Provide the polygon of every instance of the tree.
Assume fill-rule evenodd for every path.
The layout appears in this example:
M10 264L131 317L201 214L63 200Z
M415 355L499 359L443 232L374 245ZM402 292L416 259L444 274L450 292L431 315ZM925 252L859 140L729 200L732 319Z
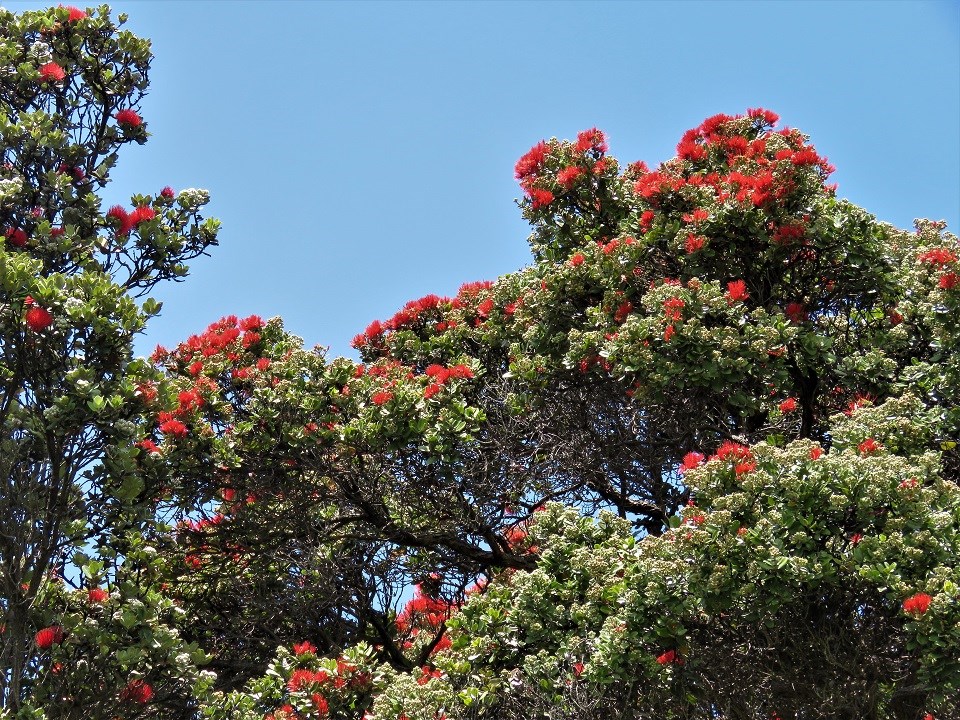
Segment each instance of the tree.
M4 86L8 175L4 367L22 369L5 380L11 465L4 527L42 530L45 540L4 540L4 702L25 717L359 718L433 720L440 718L905 718L957 714L960 689L957 555L960 550L958 472L957 240L936 222L900 232L834 195L828 163L798 130L779 130L770 110L715 116L682 136L675 158L652 171L641 162L620 168L598 129L536 144L516 165L535 263L494 282L468 283L452 298L420 297L356 337L363 364L306 348L275 319L225 317L169 351L159 347L150 364L132 359L130 341L157 304L133 301L215 242L215 226L197 215L206 198L198 190L133 197L134 210L100 210L97 197L120 144L146 138L137 103L146 86L148 47L112 24L107 13L62 9L4 17L6 50L18 70Z
M144 703L182 705L198 672L192 663L203 654L180 640L171 619L178 612L149 582L153 550L143 540L154 523L162 490L137 468L145 451L134 444L142 436L155 370L133 356L133 339L160 304L144 297L159 282L183 278L187 262L216 243L217 222L200 218L207 193L197 190L132 196L132 208L102 208L100 197L123 145L145 142L149 134L138 108L148 84L149 43L119 29L103 6L94 13L64 7L18 15L0 9L0 54L4 71L0 84L0 132L3 160L0 174L0 347L0 593L0 710L26 717L44 707L51 717L81 717L94 704L105 717Z
M202 397L176 409L188 430L162 448L165 467L212 515L180 532L169 581L196 622L188 636L211 649L224 692L268 667L251 712L319 713L309 689L326 701L337 689L294 679L294 672L316 672L315 659L285 652L270 662L270 645L307 640L323 655L372 644L382 665L374 673L375 717L611 717L910 717L955 710L959 673L948 649L956 648L956 356L956 239L928 221L914 235L896 230L834 196L828 163L797 130L775 130L775 114L753 109L744 116L715 116L682 137L677 157L652 172L640 162L620 171L598 129L584 131L575 142L542 141L517 163L536 264L492 283L468 283L454 298L422 297L356 337L364 365L305 350L274 321L227 319L157 358L181 392ZM412 582L422 589L397 621L397 599ZM490 579L486 592L467 602L467 590L478 577ZM413 626L402 618L427 607L426 621ZM250 650L238 668L237 642ZM592 523L601 510L620 517Z

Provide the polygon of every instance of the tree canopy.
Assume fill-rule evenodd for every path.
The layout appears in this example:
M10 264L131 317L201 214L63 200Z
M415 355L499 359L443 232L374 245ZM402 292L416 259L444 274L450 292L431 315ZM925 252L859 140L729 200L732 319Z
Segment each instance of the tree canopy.
M958 488L960 244L941 222L919 221L914 232L898 230L835 195L830 165L805 136L765 109L712 117L680 137L676 157L652 170L641 162L620 166L599 129L537 143L515 164L532 253L531 265L493 281L465 283L454 297L423 296L355 337L362 363L305 347L278 319L228 317L148 360L133 357L133 340L160 305L147 297L159 282L184 278L188 262L216 245L217 222L201 216L207 192L165 188L104 210L100 198L122 146L149 138L140 105L148 84L150 44L126 31L106 7L0 14L2 168L0 172L0 411L3 472L0 496L0 709L9 717L451 720L458 718L946 718L960 714L960 492Z

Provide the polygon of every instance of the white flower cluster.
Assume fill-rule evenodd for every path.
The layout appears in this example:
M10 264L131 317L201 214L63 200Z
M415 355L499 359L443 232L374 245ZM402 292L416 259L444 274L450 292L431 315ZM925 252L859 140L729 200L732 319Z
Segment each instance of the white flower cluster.
M179 205L188 210L196 210L209 202L210 198L208 190L193 188L187 188L180 191L178 198Z

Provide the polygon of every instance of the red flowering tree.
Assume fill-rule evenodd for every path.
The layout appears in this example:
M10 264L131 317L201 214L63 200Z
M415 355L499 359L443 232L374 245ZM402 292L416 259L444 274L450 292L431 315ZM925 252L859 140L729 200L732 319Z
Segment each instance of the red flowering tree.
M677 706L676 717L804 717L825 697L841 716L899 717L926 709L951 708L950 664L935 643L954 643L949 612L931 628L909 625L931 591L955 598L951 544L924 565L908 565L920 546L885 543L854 572L837 542L866 547L904 524L955 530L957 403L956 306L957 241L938 223L920 223L916 234L895 230L834 195L829 165L798 130L778 130L771 112L753 109L743 116L715 116L682 137L676 157L652 171L639 162L621 172L599 130L582 132L576 142L540 142L517 164L536 264L497 281L467 284L453 297L425 296L355 337L364 364L306 351L278 323L228 318L156 359L172 384L147 447L187 514L167 555L168 582L194 621L185 633L212 652L222 702L293 716L318 713L274 681L272 700L259 704L235 688L283 659L272 659L272 645L307 642L332 659L345 647L369 642L383 672L375 704L377 718L503 717L510 706L522 717L555 705L561 717L644 717ZM667 614L672 595L651 592L628 637L650 657L650 672L690 670L690 683L668 683L638 697L649 677L616 664L578 683L603 639L611 604L625 608L631 589L618 574L636 561L653 585L689 595L691 604ZM527 528L547 501L558 501L584 517L611 510L629 531L592 586L581 568L604 540L570 538L548 570L572 585L554 598L543 585L551 544ZM747 521L766 523L756 536L712 533L714 517L737 487L766 473L789 488L769 492L771 520L754 508ZM890 457L908 458L934 502L929 517L889 499ZM793 462L800 447L811 463L835 444L848 433L831 497L802 495L809 468ZM753 572L788 568L768 556L783 532L799 565L820 568L777 577L781 590L739 596L735 582L757 585ZM911 392L903 428L839 430L838 412L858 418L871 406L892 408ZM456 612L476 578L489 578L502 602L470 625ZM431 588L419 603L451 610L410 631L403 591L416 582ZM756 673L727 671L724 657L748 654L750 647L779 664ZM846 461L853 453L884 479L878 487L856 485ZM789 699L766 705L757 698L819 666ZM793 627L822 616L825 644L803 646ZM865 660L859 667L813 659L842 646ZM703 464L729 481L723 492L693 481ZM685 545L686 538L747 544L735 559L722 547ZM844 705L844 688L854 687L873 700ZM516 603L531 603L519 626L510 618ZM710 673L693 675L693 647ZM912 568L892 579L883 574L889 565ZM730 568L729 578L710 575L717 563Z
M162 490L138 469L145 451L135 445L152 419L146 382L156 374L147 362L132 358L133 339L159 304L144 297L158 282L182 278L187 263L215 243L217 222L201 219L206 192L162 190L132 197L129 206L106 210L99 200L121 148L149 137L138 111L149 73L149 43L118 27L105 6L94 12L62 7L16 15L0 8L0 139L0 424L0 715L14 717L131 717L155 707L184 707L199 677L196 663L204 653L183 643L175 631L178 610L149 583L155 550L147 544Z

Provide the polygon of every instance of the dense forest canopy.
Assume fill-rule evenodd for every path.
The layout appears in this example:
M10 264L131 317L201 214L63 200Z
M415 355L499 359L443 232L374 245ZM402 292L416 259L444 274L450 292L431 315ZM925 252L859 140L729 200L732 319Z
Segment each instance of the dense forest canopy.
M893 228L836 195L829 164L805 135L763 108L712 117L680 136L676 157L655 168L617 163L601 130L536 143L515 165L533 258L529 266L490 282L466 282L454 297L423 296L355 337L362 363L307 348L276 319L228 317L148 360L134 357L133 340L160 306L148 297L159 283L184 279L188 262L216 246L218 222L204 217L205 190L153 189L107 209L100 200L123 146L150 137L140 103L148 86L150 48L105 7L1 14L0 325L0 707L3 717L292 719L589 718L948 718L960 714L960 492L958 488L960 245L941 222L919 221L913 232Z

